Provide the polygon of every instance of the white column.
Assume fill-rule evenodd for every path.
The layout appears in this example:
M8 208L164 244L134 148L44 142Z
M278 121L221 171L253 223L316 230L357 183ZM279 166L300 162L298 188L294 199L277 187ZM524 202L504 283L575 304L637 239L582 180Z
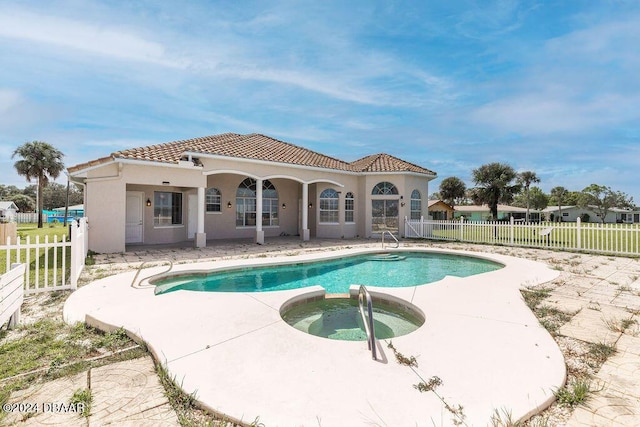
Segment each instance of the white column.
M262 189L263 183L263 179L257 179L256 182L256 233L255 242L258 244L264 244L264 232L262 228L263 191Z
M310 237L310 234L308 226L308 202L309 204L308 195L308 184L303 182L302 187L302 207L301 205L302 213L302 226L301 237L303 241L308 241Z
M197 192L197 230L195 238L195 247L206 247L206 234L204 231L205 207L205 187L198 187Z

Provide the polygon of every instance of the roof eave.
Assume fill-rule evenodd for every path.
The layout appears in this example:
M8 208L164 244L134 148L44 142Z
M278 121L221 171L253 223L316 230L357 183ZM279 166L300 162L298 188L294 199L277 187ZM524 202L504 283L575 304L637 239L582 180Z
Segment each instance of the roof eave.
M209 154L198 152L187 151L182 154L189 155L197 155L197 157L218 160L230 160L248 163L267 165L273 165L285 167L289 167L299 169L304 169L318 171L330 171L338 173L353 175L358 175L361 173L357 171L339 169L335 168L315 166L311 166L292 163L280 162L256 159L220 155L216 154Z

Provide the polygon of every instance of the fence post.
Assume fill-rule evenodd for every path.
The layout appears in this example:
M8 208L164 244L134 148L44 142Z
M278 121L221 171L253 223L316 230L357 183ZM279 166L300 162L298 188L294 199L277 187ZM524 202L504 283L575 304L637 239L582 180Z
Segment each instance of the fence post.
M464 227L464 216L460 216L460 232L459 239L460 241L464 241L463 237L464 235L463 229Z
M81 220L83 236L83 256L84 256L83 260L87 257L88 251L88 219L84 216ZM85 265L83 261L83 266Z
M510 216L510 226L509 230L510 245L513 246L514 244L514 217L512 216Z
M578 216L576 219L576 234L577 232L576 239L576 244L577 248L575 249L580 250L581 248L581 218Z
M420 218L420 238L424 238L425 237L424 228L424 218L422 215Z
M80 241L78 235L79 228L74 220L70 225L70 249L71 253L70 268L70 279L71 289L76 291L77 287L78 275L78 270L80 261L81 253Z

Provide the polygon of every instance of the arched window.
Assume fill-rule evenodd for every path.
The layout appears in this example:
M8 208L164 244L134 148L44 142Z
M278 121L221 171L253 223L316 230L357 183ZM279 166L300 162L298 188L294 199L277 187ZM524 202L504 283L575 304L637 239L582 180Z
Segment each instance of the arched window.
M251 178L246 178L238 187L236 194L236 226L256 226L256 180ZM264 180L262 185L263 195L262 222L264 226L271 226L278 225L278 192L269 180Z
M352 192L347 192L345 196L345 222L348 223L353 223L354 221L354 196Z
M339 223L338 214L338 204L339 196L337 192L333 189L326 189L320 194L320 198L319 215L320 215L319 222L322 223Z
M391 183L387 182L381 182L375 185L373 189L371 194L374 195L397 195L398 193L396 186Z
M414 189L411 194L410 207L410 219L420 219L422 215L422 209L421 196L420 192L416 189Z
M206 212L221 212L221 192L216 188L207 188L205 196L206 208Z

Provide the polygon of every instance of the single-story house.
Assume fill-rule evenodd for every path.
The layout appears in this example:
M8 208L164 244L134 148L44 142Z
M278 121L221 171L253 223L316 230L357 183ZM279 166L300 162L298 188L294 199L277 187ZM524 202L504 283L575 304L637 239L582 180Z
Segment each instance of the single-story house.
M13 201L0 201L0 222L12 222L16 220L16 215L19 209L18 208Z
M67 208L63 207L55 208L53 210L54 214L58 216L64 216L66 209L68 216L73 217L84 217L84 204L79 204L77 205L72 205Z
M435 220L450 220L454 218L454 213L455 209L447 203L441 200L428 200L428 208L430 219Z
M212 239L253 238L255 242L263 244L265 236L298 235L304 240L311 238L345 238L378 236L386 230L396 234L403 233L402 221L405 216L428 216L428 183L437 176L433 171L384 153L371 155L352 162L347 162L260 134L225 133L216 135L123 150L67 169L73 182L84 186L84 208L89 221L89 249L104 253L125 251L126 245L174 243L192 240L197 247L204 247Z
M589 222L602 222L600 217L597 216L595 209L590 209L572 205L570 206L549 206L542 211L545 215L547 219L554 221L558 221L558 217L562 218L561 222L575 222L580 217L581 219L584 215L588 215ZM640 223L640 210L623 209L619 208L611 208L608 212L605 218L605 223Z
M455 207L455 218L460 218L462 215L466 220L473 221L489 221L493 219L488 205L459 205ZM527 209L513 206L498 204L497 208L498 220L508 220L512 217L517 220L525 220ZM540 221L540 212L531 208L529 211L529 220L535 222Z

